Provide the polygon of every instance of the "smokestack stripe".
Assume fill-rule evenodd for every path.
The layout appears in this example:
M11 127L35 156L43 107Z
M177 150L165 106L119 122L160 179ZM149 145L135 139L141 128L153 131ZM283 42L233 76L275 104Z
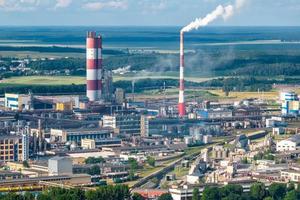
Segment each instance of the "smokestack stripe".
M88 32L86 42L86 57L87 75L86 80L87 78L87 92L86 94L90 101L96 101L101 99L102 89L102 38L99 36L96 37L96 33L94 32Z
M178 109L179 116L182 117L186 115L185 105L184 92L184 57L184 32L181 32L180 35L180 69L179 80L180 78L179 84L180 82L179 91Z

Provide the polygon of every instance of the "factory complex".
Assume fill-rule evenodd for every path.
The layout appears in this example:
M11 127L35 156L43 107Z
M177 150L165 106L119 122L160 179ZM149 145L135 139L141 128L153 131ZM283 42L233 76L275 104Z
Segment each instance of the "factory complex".
M192 199L194 188L199 189L200 195L206 186L241 185L244 192L248 192L253 183L262 182L268 187L272 182L295 184L300 184L300 167L299 163L300 147L300 100L298 94L292 90L281 90L274 101L258 98L211 100L203 98L188 98L185 93L184 70L185 66L184 47L184 30L180 35L178 99L167 95L161 98L142 100L134 96L134 88L132 93L120 88L114 88L112 72L103 66L103 38L95 32L88 32L86 40L86 95L39 95L30 92L26 94L6 93L1 102L0 123L0 192L40 191L50 187L77 188L89 189L100 185L119 184L128 184L131 189L140 194L146 199L156 199L164 193L170 193L174 200Z

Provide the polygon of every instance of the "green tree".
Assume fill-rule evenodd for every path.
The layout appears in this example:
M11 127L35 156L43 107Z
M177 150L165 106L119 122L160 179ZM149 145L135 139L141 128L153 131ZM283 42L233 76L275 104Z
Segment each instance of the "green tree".
M270 196L275 200L279 200L284 198L285 194L286 194L287 188L285 184L276 183L272 183L269 187L268 191L269 191Z
M132 200L145 200L143 196L138 193L134 193L132 196Z
M158 199L159 200L173 200L173 199L170 193L164 193L166 194L162 194Z
M244 158L240 161L244 164L248 164L249 163L247 157Z
M221 195L222 197L226 197L231 194L233 194L242 195L243 191L243 189L241 185L234 185L228 184L230 185L227 185L224 187L220 189Z
M53 196L52 198L46 194L42 193L41 193L39 194L38 194L36 199L39 200L52 200Z
M199 189L198 188L194 188L193 191L193 193L192 200L200 200L200 196Z
M101 157L96 157L98 158L94 157L88 157L85 161L86 164L96 164L105 162L105 159Z
M28 168L30 167L28 161L23 161L22 163L23 167Z
M129 158L128 160L129 166L130 164L130 169L133 170L137 170L139 166L137 160L133 158Z
M250 188L250 193L251 197L255 199L256 200L261 200L266 196L267 192L264 184L262 183L257 183L253 184Z
M35 198L35 197L32 193L28 192L25 192L24 196L23 194L23 200L34 200Z
M203 192L201 200L220 200L221 198L221 196L219 188L215 187L206 187Z
M8 193L2 197L1 200L22 200L23 199L22 196L15 193Z
M300 199L300 192L296 190L291 190L293 191L289 191L286 195L284 199L285 200L296 200Z
M222 200L241 200L241 196L237 194L231 193L227 196L222 198Z
M295 189L295 184L293 183L289 183L287 188L287 192L291 191Z
M271 197L267 197L262 200L275 200Z
M99 166L97 165L93 165L95 166L92 166L89 170L88 174L93 175L100 175L101 171Z
M154 158L150 156L147 157L147 162L150 166L155 167L155 164L156 162Z

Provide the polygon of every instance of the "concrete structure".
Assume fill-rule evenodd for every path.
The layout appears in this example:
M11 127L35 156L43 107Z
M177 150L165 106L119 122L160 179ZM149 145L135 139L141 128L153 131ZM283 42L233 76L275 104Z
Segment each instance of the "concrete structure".
M31 95L21 94L13 94L5 93L5 107L12 110L27 110L31 109L32 97Z
M48 167L49 175L52 176L70 175L74 174L73 173L72 168L72 160L68 157L54 157L50 159L49 159L48 163Z
M149 129L149 120L148 116L142 115L141 118L141 136L144 137L148 137L150 136Z
M280 94L280 98L282 102L282 115L299 115L300 104L298 95L294 92L283 92Z
M104 115L103 118L103 127L109 127L114 129L118 129L118 133L121 134L140 135L141 131L141 115L137 113L126 113L120 112L110 116L112 115Z
M59 111L69 111L73 109L73 103L71 102L64 102L60 103L56 103L56 110Z
M29 158L29 135L27 133L23 133L22 136L22 161L27 161Z
M283 127L279 127L275 128L275 126L272 130L272 134L275 135L279 135L284 134L285 131Z
M82 139L81 142L81 147L84 149L95 149L96 148L95 141L96 140L90 139Z
M233 116L233 114L231 110L223 109L206 109L202 110L198 110L197 113L198 117L203 119L207 119L224 118L228 118Z
M103 68L102 73L103 71L102 92L102 99L108 102L112 102L113 98L112 99L113 91L113 81L112 72L108 70L104 70Z
M63 185L74 186L78 186L87 185L91 183L91 176L87 174L75 174L77 175L66 176L68 175L58 176L48 176L29 178L25 178L9 180L1 180L0 182L0 186L10 188L13 192L13 188L15 191L19 191L23 188L30 188L34 190L35 186L40 185L40 183L47 184L50 186L55 187ZM37 189L40 190L44 188L41 186Z
M212 152L212 158L215 159L225 159L229 157L229 150L220 145L216 145L218 146L214 146Z
M203 138L203 142L204 144L208 144L212 142L212 136L210 135L204 135Z
M81 147L84 149L92 149L106 147L120 147L122 142L121 139L117 138L108 138L104 139L98 139L94 140L90 139L85 139L81 140Z
M26 159L27 158L23 158L22 138L22 136L10 135L1 135L0 138L0 161L6 162L11 161L22 161Z
M115 102L118 104L123 104L125 100L125 91L121 88L116 88L115 95Z
M179 81L180 79L179 88L179 93L178 110L179 116L182 117L186 115L185 105L184 92L184 32L180 32L180 74Z
M300 139L300 135L295 135L291 137L285 140L284 140L277 142L276 147L276 151L282 152L287 151L294 151L298 149L299 149Z
M94 139L92 140L99 139L103 139L110 138L112 133L112 129L107 128L103 128L101 129L51 129L50 134L50 141L53 142L60 142L64 143L67 142L75 142L78 144L80 144L83 138L84 139Z
M102 81L103 77L102 58L102 40L101 36L96 36L96 32L89 32L87 33L86 46L86 54L87 64L86 62L87 68L87 97L88 97L90 101L96 101L101 99L102 97L102 91L103 85Z
M295 182L299 183L300 181L300 171L295 170L291 169L287 170L282 170L280 176L281 174L281 178L286 180L288 182Z

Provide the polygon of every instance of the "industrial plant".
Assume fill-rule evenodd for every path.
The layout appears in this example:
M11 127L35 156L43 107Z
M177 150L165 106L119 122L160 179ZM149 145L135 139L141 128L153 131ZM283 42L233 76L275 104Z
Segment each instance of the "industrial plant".
M158 36L164 38L170 32L150 27L144 30L124 29L121 34L117 27L110 32L99 28L76 28L73 39L66 33L60 33L60 38L68 38L67 46L40 44L29 50L23 43L26 53L36 51L39 58L27 55L23 58L2 57L2 48L0 40L0 90L4 93L0 100L0 200L21 199L32 200L64 199L155 200L229 200L233 199L274 200L300 199L299 187L300 179L300 103L298 78L289 75L298 72L299 56L288 51L288 57L279 56L277 47L283 43L291 48L299 42L272 39L276 34L267 35L273 40L267 41L258 28L248 34L244 29L233 27L239 31L230 35L228 30L218 28L191 33L208 25L217 19L226 20L239 12L245 1L237 0L230 4L220 5L205 17L196 19L180 29L173 27L170 38L176 41L176 50L169 48L157 50L153 47L143 47L142 34L153 34L151 43L155 43ZM95 10L107 8L128 9L118 1L113 3L87 4L84 9ZM16 80L21 77L36 77L37 83L20 85ZM191 76L195 65L203 70L203 77ZM62 83L47 84L45 77L59 77ZM272 72L277 67L277 72L292 69L287 76ZM212 77L208 75L208 69L223 72ZM116 49L129 41L136 41L135 45ZM260 54L261 45L275 54L270 53ZM66 9L70 4L58 4L53 10L60 8ZM249 40L241 41L235 38L238 33ZM4 54L18 47L3 47ZM266 68L260 69L256 65L259 59ZM263 73L270 73L270 78L263 77ZM271 59L283 61L274 64ZM51 31L44 29L41 35ZM287 35L295 35L293 29ZM54 40L51 32L49 41ZM44 57L43 47L48 55ZM68 84L67 79L74 79ZM266 32L272 32L270 27Z

